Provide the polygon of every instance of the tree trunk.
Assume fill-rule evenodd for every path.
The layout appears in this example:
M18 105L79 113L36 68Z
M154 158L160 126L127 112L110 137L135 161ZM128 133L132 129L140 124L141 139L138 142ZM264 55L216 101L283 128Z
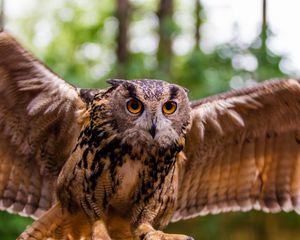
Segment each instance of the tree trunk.
M1 33L4 29L4 0L0 0L0 31Z
M195 0L195 17L196 21L195 28L195 49L200 49L200 42L201 32L200 34L201 28L200 30L202 23L201 13L203 9L200 0Z
M127 60L128 51L127 48L128 37L127 35L128 25L128 21L129 5L128 0L117 0L117 7L116 16L118 20L119 24L118 34L117 35L117 47L116 51L117 57L117 61L120 68L124 67L125 64Z
M159 44L157 56L158 58L160 72L162 76L166 81L170 76L172 57L172 38L171 38L173 26L172 27L173 20L172 22L173 8L173 0L161 0L160 3L159 9L157 14L159 19Z
M261 35L261 48L266 55L267 47L266 43L267 41L267 33L268 29L267 20L267 0L262 0L262 18Z

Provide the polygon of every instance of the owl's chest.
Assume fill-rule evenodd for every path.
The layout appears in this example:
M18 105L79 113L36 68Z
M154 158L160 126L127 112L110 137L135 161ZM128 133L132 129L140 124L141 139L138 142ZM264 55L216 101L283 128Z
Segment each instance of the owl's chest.
M116 172L114 181L116 184L116 186L114 186L114 192L111 197L110 201L110 205L117 209L121 210L123 210L119 208L125 208L125 209L132 204L133 197L138 189L139 184L140 180L140 173L142 169L142 164L140 161L132 160L128 159L122 166L118 168Z

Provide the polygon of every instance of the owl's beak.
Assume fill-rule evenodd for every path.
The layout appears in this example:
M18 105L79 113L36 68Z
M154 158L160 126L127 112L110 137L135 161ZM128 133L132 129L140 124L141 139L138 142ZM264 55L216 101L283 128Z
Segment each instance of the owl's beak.
M151 128L149 129L149 133L150 133L153 139L154 139L154 138L156 134L156 123L152 122Z

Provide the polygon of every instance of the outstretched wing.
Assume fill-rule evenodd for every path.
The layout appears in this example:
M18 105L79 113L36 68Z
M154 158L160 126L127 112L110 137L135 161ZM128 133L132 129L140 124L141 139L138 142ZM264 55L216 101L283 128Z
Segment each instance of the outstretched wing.
M75 88L58 77L27 52L7 33L1 31L0 36L0 209L5 210L27 216L38 217L46 210L50 208L53 202L55 182L60 170L73 149L80 131L80 112L84 109L85 105L80 98Z
M282 81L276 80L260 84L253 88L239 91L234 91L191 103L192 110L191 115L191 127L187 135L185 151L187 159L182 169L177 207L176 211L173 217L173 221L211 213L216 214L220 212L235 211L247 211L253 209L269 212L288 211L295 210L300 213L300 85L298 80L288 80Z

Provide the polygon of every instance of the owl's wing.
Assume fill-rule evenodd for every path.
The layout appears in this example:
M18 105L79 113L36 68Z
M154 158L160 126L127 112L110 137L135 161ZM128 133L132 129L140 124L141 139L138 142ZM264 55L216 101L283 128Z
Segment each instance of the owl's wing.
M288 211L295 210L300 214L300 82L295 80L288 80L282 81L276 80L263 83L249 89L229 92L191 103L192 110L191 115L191 127L187 134L185 151L187 159L182 168L177 207L172 221L203 215L231 211L247 211L253 209L269 212Z
M9 34L2 32L0 36L0 209L27 216L38 217L46 210L50 208L53 202L54 190L56 179L62 167L75 145L81 126L79 116L85 105L78 95L76 89L54 74L22 48Z

